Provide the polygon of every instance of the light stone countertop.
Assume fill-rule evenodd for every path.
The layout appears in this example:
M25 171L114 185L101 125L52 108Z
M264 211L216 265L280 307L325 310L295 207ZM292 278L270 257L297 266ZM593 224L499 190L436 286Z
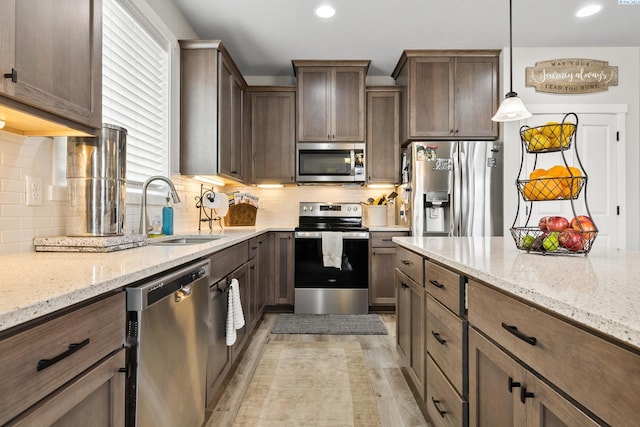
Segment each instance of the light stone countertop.
M518 250L511 238L505 237L476 238L472 237L394 237L393 241L406 248L528 301L640 349L640 252L634 251L599 249L596 245L587 256L560 256L531 254Z
M222 230L176 233L175 237L186 235L196 235L223 234L223 238L202 244L179 246L160 246L152 245L105 253L49 252L35 252L0 256L0 332L20 324L147 278L151 276L198 259L268 231L293 231L293 228L232 227Z

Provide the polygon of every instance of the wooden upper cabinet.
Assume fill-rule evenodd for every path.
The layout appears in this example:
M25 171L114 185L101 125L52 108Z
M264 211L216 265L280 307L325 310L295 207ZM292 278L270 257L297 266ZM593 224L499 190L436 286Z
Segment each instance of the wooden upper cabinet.
M181 138L180 143L181 157L180 172L185 175L217 175L234 183L243 182L246 177L243 156L246 140L243 136L244 94L247 84L227 51L219 40L180 40L181 52Z
M392 75L402 92L401 119L401 142L420 139L469 139L492 140L498 138L498 124L490 120L498 106L498 79L499 51L434 51L412 50L404 52Z
M295 183L295 87L255 87L250 89L251 117L251 134L252 178L251 183L258 184L281 183Z
M298 93L297 106L298 119L297 128L298 141L317 142L363 142L365 138L365 83L367 71L370 61L306 61L294 60L293 64L297 79L297 89Z
M219 65L219 129L218 137L219 173L239 181L244 181L242 155L243 148L242 131L243 89L243 84L235 69L231 59L221 53Z
M367 116L366 145L366 167L368 183L398 183L400 179L400 151L399 120L400 92L397 87L389 86L387 87L373 87L367 88L367 105L366 112Z
M90 133L102 126L101 72L102 62L102 0L2 0L0 10L0 71L3 77L0 81L0 104Z
M498 52L494 56L478 57L460 57L455 59L455 122L454 131L457 136L463 138L470 137L486 139L497 139L499 126L490 119L498 109L499 90L498 85Z

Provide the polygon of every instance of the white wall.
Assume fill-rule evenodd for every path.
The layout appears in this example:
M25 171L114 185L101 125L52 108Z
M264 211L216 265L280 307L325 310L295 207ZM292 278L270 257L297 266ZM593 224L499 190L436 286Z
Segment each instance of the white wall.
M636 250L640 249L640 172L638 166L640 159L640 47L582 48L514 48L514 66L513 87L526 105L573 104L584 105L593 105L596 110L599 104L604 109L612 105L627 105L626 129L620 129L626 153L625 167L626 171L626 235L627 248ZM525 68L534 66L536 62L562 58L584 58L608 61L610 66L618 66L619 73L618 86L611 86L607 91L588 94L554 94L538 92L532 87L525 87ZM504 205L505 229L510 227L516 212L517 196L514 183L517 175L520 161L520 150L519 129L521 122L505 123L502 129L502 137L505 143L505 201ZM508 91L509 73L509 49L505 47L502 59L502 95Z

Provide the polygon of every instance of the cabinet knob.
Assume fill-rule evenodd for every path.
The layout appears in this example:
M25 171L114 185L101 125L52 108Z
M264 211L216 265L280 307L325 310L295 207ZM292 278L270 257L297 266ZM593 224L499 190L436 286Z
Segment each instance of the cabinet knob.
M17 71L15 68L11 68L11 73L6 73L2 76L4 76L4 78L10 78L14 84L15 83L17 82Z

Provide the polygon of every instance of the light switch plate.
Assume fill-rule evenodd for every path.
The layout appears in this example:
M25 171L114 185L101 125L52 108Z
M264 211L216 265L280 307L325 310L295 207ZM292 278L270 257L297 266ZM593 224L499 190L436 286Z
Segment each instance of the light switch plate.
M41 206L43 197L43 177L38 177L26 176L26 206Z

